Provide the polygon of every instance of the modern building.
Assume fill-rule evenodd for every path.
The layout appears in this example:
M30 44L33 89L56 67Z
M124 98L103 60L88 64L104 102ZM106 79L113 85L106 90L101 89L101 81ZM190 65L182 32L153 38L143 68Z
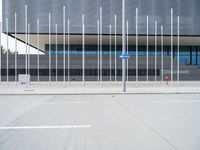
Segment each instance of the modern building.
M3 0L3 32L27 44L27 55L1 55L1 77L4 81L8 80L12 82L17 74L31 74L31 81L50 81L110 81L122 80L122 59L119 57L122 53L122 0L16 0ZM200 0L125 0L125 15L126 47L127 53L131 56L127 61L126 69L128 81L143 81L148 80L153 81L155 80L160 81L166 76L173 80L200 80L200 8ZM45 53L42 55L28 55L28 49L29 45ZM7 63L6 59L10 60Z

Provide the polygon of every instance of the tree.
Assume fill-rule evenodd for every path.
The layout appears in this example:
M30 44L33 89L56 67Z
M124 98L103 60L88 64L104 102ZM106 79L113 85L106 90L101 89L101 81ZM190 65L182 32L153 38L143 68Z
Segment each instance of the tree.
M7 54L7 51L9 55L12 55L16 53L14 52L9 49L8 48L8 52L5 48L2 47L4 46L1 46L1 55L3 55Z
M1 46L1 53L2 55L5 54L5 48L4 50L3 46Z

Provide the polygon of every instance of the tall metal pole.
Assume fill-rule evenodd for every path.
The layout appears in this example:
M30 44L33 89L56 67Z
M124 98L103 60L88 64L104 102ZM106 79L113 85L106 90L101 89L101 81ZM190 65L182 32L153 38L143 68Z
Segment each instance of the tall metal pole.
M100 76L99 78L100 72L100 67L99 69L100 65L99 67L100 63L100 55L99 57L100 53L100 46L99 48L100 41L99 36L100 38L99 33L100 32L99 29L100 24L99 26L99 20L97 20L97 51L98 49L97 54L97 79L99 83L100 79Z
M30 77L30 24L28 22L28 74Z
M171 85L173 82L173 8L171 8Z
M136 8L136 84L138 81L138 8Z
M27 45L28 41L28 36L27 31L28 33L28 28L26 27L28 27L27 23L28 25L27 20L27 5L25 5L25 34L26 48L25 61L25 67L26 81L26 88L28 88L28 80L27 79L28 73L27 66L28 68L27 58L28 44Z
M8 58L9 60L8 56L9 58L8 52L9 48L8 45L9 47L8 38L8 18L6 18L6 31L7 41L6 39L7 43L6 48L7 50L6 57L7 55L6 60L7 63L6 64L7 66L7 70L6 68L7 72L6 70L7 76L7 84L9 80L9 66L8 62L9 64Z
M58 39L57 32L58 34L57 28L57 24L55 25L56 37L56 84L58 81Z
M2 35L1 37L2 29L2 23L0 22L0 84L2 82L2 78L1 71L2 67L1 66L2 66L1 61L2 63L2 55L1 57L2 53L1 55L2 51L1 46L2 38L1 40Z
M116 37L117 33L117 16L115 13L115 84L117 81L117 35Z
M178 15L177 20L177 79L179 85L180 82L180 19Z
M163 76L164 71L163 73L164 63L163 59L164 55L164 51L163 53L164 47L164 41L163 37L164 31L163 30L163 26L161 26L161 80L163 83L164 74Z
M38 84L39 86L40 76L40 67L39 54L39 44L40 46L39 39L39 19L37 19L37 52L38 50L37 57L37 75L38 79L37 77Z
M100 82L102 83L103 78L102 75L103 77L102 70L102 54L103 56L102 49L102 43L103 45L102 40L102 27L103 29L102 24L102 7L100 7Z
M16 38L17 34L16 35L17 29L17 14L15 11L15 82L17 87L17 42Z
M68 4L67 8L68 6L68 11L67 9L68 13L68 14L67 18L68 16L67 22L68 26L67 27L68 33L68 37L67 41L68 45L67 50L68 48L68 53L67 58L68 56L68 61L67 66L68 64L67 68L68 66L68 72L67 70L68 76L68 85L70 82L70 26L69 13L69 7L71 6L69 6L69 0L66 2L68 2L67 6Z
M127 43L127 47L126 45L127 49L127 56L129 53L129 23L127 19L127 37L126 39ZM126 71L127 77L126 78L128 82L129 80L129 61L127 58L127 73Z
M146 20L147 18L147 36L146 39L147 37L146 42L146 81L148 84L149 78L149 17L148 14Z
M155 23L155 83L157 80L157 20Z
M49 12L49 86L51 86L51 15Z
M66 24L65 17L66 15L65 10L65 6L63 6L63 52L64 50L63 55L63 77L64 85L66 85L66 71L65 73L66 67L66 45L65 44L66 38L65 33L66 35Z
M68 84L70 81L70 21L68 18Z
M126 51L125 35L125 0L123 0L122 3L122 54L125 55ZM125 59L122 59L122 76L123 88L123 92L126 92L126 68Z
M82 81L84 84L85 80L85 31L84 18L84 14L82 14Z
M110 54L109 57L109 61L110 75L110 81L112 81L112 42L111 37L112 31L112 27L110 24L109 29L110 34L109 43Z

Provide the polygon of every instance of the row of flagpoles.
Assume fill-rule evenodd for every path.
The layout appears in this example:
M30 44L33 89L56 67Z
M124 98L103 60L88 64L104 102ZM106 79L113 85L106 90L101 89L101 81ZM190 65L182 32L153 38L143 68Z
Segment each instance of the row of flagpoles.
M70 21L71 20L67 19L67 35L66 32L66 13L65 6L63 6L63 49L64 47L63 56L63 70L64 68L63 78L64 84L66 81L70 82L70 25ZM103 32L102 7L99 8L100 15L97 21L97 68L98 72L97 81L102 83L103 79L103 74L102 72L103 68L102 64L103 38ZM27 4L25 7L25 42L26 46L25 63L25 71L26 75L30 74L30 24L28 23L27 8ZM129 24L128 19L125 23L125 9L124 0L123 0L122 7L123 7L122 24L122 54L129 53L128 46L129 48ZM82 13L82 82L85 83L85 17ZM147 14L146 21L146 72L147 70L146 77L146 82L150 81L149 80L149 71L148 73L149 65L149 17ZM139 19L138 8L136 8L136 22L135 26L136 32L136 55L135 59L136 63L136 77L135 81L138 82L138 70L139 66L138 65L138 38L139 34L138 32L139 24L138 17ZM115 54L114 63L115 74L114 81L117 82L117 20L117 15L115 15L114 32L114 50ZM40 80L40 76L39 72L40 68L40 56L39 52L40 42L40 21L41 20L37 19L37 46L38 50L37 59L37 81L39 85ZM49 32L48 36L49 46L49 84L51 87L51 48L52 42L51 35L52 37L51 24L52 26L51 19L51 13L49 13ZM180 67L179 58L179 53L180 37L179 24L180 20L178 15L177 20L177 81L179 82L180 78L179 71ZM173 30L173 9L171 9L171 79L171 84L173 81L173 72L174 68L173 61L173 42L174 44L173 37L174 39ZM129 76L128 73L129 65L129 61L122 60L122 79L125 91L125 82L128 81ZM164 63L163 59L164 59L163 55L164 45L164 27L162 24L160 28L161 32L161 67L161 78L163 82L163 71ZM109 80L112 81L112 27L113 26L109 25L109 37L110 53L109 62L110 76ZM15 81L17 86L17 37L17 13L15 13L15 74ZM159 22L155 21L155 78L155 83L157 80L157 48L158 44L157 40L158 36L157 34L158 30L158 23ZM10 54L6 53L6 81L9 82L9 55ZM6 48L8 51L9 47L8 32L9 32L8 25L9 25L8 18L6 18L6 31L7 39ZM56 38L56 52L58 48L57 44L58 26L59 25L55 24ZM0 82L2 82L1 69L2 64L1 63L1 53L0 56ZM67 76L65 73L66 65L66 57L67 55ZM57 59L56 62L56 81L58 81L57 78ZM67 36L67 49L66 46L66 34ZM1 44L1 33L0 35L0 46ZM0 31L2 27L0 23ZM56 53L56 60L57 58L57 51ZM26 85L28 88L28 81ZM66 55L66 50L68 51Z

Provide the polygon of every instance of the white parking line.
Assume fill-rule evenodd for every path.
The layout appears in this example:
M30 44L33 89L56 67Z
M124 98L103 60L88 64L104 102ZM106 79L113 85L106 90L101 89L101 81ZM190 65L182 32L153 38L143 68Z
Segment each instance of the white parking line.
M200 100L176 100L174 101L155 101L152 103L200 103Z
M19 126L11 127L13 126L8 127L10 126L4 127L0 127L0 130L20 130L35 129L66 129L81 128L89 128L92 126L88 125L69 125L65 126Z
M50 105L48 104L87 104L89 102L48 102L44 104Z

